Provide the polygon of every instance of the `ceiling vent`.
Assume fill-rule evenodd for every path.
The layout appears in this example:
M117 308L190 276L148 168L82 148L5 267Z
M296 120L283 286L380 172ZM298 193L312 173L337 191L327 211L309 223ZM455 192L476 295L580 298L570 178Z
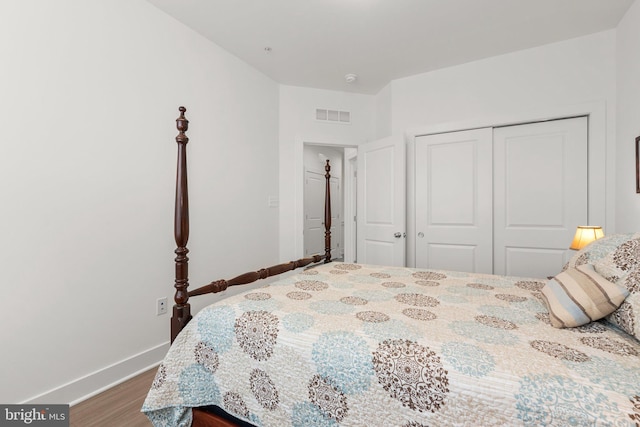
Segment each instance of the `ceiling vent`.
M351 116L350 112L346 111L333 110L329 109L322 109L318 108L316 111L316 120L321 121L334 123L351 124Z

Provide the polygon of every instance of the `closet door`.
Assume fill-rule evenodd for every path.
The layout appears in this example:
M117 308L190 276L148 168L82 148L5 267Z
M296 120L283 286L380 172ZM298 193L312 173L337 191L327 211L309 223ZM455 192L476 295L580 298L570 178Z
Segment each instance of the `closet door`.
M492 259L492 128L472 130L416 137L415 149L416 253L416 267L472 272L492 273Z
M587 225L587 117L576 118L505 127L494 129L494 273L518 276L543 277L557 274L573 252L568 249L577 225Z

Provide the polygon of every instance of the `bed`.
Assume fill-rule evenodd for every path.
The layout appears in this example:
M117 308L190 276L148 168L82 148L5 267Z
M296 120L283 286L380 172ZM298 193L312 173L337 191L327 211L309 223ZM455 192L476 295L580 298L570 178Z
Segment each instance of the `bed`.
M172 346L159 368L142 410L156 426L220 425L289 426L450 426L555 425L640 426L640 234L610 235L577 252L556 278L588 267L626 291L624 301L607 317L575 327L552 327L562 315L550 306L547 280L336 262L330 262L330 253L283 265L274 270L293 269L304 263L305 269L258 288L215 302L192 317L189 312L186 267L186 238L179 233L189 227L184 215L186 187L180 184L186 169L186 153L179 148L176 229L176 303L172 325ZM272 274L269 268L227 281L214 281L203 293ZM178 144L184 148L186 125L183 108L178 123Z

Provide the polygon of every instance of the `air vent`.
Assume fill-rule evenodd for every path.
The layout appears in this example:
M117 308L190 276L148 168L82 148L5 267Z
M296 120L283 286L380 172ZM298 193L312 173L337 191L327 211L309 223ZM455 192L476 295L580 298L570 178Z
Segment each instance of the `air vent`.
M350 112L346 111L333 110L329 109L321 109L317 108L316 111L316 120L334 123L351 124L351 119Z

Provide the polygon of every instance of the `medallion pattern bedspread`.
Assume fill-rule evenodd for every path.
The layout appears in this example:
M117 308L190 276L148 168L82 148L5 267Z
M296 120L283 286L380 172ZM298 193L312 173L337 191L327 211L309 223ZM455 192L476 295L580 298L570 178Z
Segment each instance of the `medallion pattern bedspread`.
M640 342L603 320L570 330L550 327L547 309L538 297L543 280L441 271L434 271L338 263L330 263L220 301L201 311L179 335L159 368L143 409L156 426L190 425L192 406L216 405L237 417L259 426L429 426L578 425L619 426L640 424Z

